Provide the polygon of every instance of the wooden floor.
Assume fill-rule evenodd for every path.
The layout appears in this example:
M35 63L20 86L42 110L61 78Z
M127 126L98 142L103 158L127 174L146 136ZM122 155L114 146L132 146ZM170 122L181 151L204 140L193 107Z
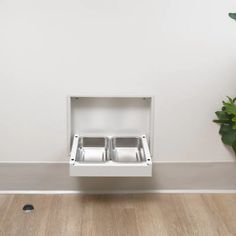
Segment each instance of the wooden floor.
M197 235L202 236L221 236L236 235L236 195L202 194L139 194L135 195L0 195L0 236L32 236L41 235L56 236L60 235L64 236L71 235L94 236L104 236L121 235L136 236L140 235L149 236L163 236L167 235L174 236L182 236L186 235L191 236ZM25 203L32 203L36 209L31 213L23 213L22 208Z

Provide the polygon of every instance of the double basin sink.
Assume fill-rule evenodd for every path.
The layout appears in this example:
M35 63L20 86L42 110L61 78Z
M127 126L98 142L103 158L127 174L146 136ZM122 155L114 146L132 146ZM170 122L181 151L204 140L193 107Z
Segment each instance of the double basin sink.
M146 136L134 137L102 137L74 136L78 138L76 149L75 162L84 163L103 163L111 161L119 163L138 163L148 161L149 155L146 154L145 150L147 146Z

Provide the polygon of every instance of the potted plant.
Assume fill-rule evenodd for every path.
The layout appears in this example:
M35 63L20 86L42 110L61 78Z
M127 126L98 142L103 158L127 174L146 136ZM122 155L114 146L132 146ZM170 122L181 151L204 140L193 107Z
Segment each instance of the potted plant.
M220 124L220 128L219 133L221 136L222 142L227 145L231 146L236 156L236 106L235 101L236 103L236 98L232 99L233 98L228 97L228 101L223 101L223 106L221 110L216 112L215 113L218 119L213 121ZM229 17L235 20L236 20L236 13L229 13Z
M236 156L236 103L236 98L232 99L233 98L228 97L228 101L223 101L223 105L221 110L216 112L215 113L218 119L216 120L214 120L214 122L220 124L220 128L219 133L221 136L222 142L227 145L231 146Z

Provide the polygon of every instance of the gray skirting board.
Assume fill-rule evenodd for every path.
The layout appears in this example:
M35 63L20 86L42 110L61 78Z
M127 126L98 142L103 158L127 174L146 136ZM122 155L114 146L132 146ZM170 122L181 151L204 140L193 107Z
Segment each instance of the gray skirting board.
M236 162L208 163L200 163L196 162L190 163L165 163L153 162L153 177L69 177L69 165L65 163L0 163L0 191L70 191L99 192L140 191L140 192L164 190L229 190L236 190Z

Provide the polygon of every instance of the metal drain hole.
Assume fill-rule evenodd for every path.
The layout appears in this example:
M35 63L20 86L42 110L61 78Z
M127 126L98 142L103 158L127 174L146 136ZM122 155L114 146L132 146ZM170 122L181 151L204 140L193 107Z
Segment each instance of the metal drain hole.
M25 213L29 213L33 211L34 209L33 205L29 204L25 204L27 205L24 205L23 210Z

